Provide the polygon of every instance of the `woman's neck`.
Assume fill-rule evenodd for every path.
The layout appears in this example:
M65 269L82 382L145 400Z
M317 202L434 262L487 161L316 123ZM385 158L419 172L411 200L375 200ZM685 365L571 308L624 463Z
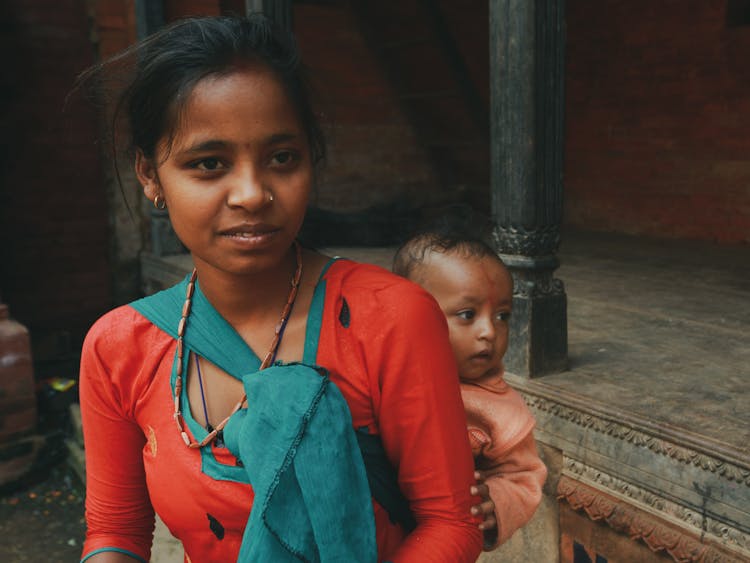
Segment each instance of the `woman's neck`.
M202 292L215 309L231 324L238 329L250 319L265 319L266 315L276 316L286 302L290 291L292 278L297 267L294 248L290 248L286 255L279 261L277 266L262 271L246 274L232 274L218 270L199 260L194 259L198 275L198 281Z

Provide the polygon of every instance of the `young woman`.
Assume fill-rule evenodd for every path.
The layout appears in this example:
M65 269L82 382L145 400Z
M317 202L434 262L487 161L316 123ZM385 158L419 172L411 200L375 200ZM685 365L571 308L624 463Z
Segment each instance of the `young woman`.
M481 535L470 513L473 464L445 320L433 299L414 285L379 268L329 258L299 246L296 239L325 146L309 100L292 40L259 16L246 19L224 17L187 20L172 25L84 77L90 82L132 59L136 68L116 107L125 109L136 171L147 198L168 211L176 234L191 252L195 273L176 287L109 312L93 326L84 344L80 382L87 471L87 535L82 559L92 562L149 560L155 510L185 547L185 561L342 561L474 562L481 549Z

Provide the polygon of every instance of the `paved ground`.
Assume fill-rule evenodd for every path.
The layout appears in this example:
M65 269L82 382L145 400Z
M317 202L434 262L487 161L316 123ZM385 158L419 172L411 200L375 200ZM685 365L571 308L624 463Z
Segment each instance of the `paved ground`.
M0 497L0 558L3 563L37 563L41 562L58 563L69 563L79 560L85 528L83 514L83 489L77 476L63 463L24 487L4 492Z
M659 424L681 429L750 466L750 289L750 246L731 247L700 243L646 240L620 236L591 236L571 234L564 239L559 276L566 284L569 310L569 353L571 368L570 372L542 378L546 385L574 392L608 405L649 418Z
M23 485L0 494L0 563L71 563L79 560L85 531L84 510L84 489L74 471L63 463ZM157 521L152 559L150 563L183 563L182 545L173 538L162 522Z

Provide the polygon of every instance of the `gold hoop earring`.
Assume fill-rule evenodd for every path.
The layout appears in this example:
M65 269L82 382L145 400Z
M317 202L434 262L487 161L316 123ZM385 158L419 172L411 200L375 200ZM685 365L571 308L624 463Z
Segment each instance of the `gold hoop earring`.
M156 195L153 200L154 207L157 209L162 210L166 209L166 200L160 195Z

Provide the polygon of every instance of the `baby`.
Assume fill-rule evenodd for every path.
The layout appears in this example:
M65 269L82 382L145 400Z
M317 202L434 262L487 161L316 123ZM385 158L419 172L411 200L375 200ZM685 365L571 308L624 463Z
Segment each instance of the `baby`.
M503 357L508 346L508 321L511 314L513 283L510 273L490 246L461 225L444 222L408 240L398 251L394 259L393 272L418 283L435 298L447 318L451 343L457 362L463 400L467 416L468 432L474 455L479 485L471 491L485 500L471 510L485 519L479 526L484 532L485 550L490 551L505 541L531 518L540 502L547 471L537 452L532 430L535 422L522 397L504 381Z

